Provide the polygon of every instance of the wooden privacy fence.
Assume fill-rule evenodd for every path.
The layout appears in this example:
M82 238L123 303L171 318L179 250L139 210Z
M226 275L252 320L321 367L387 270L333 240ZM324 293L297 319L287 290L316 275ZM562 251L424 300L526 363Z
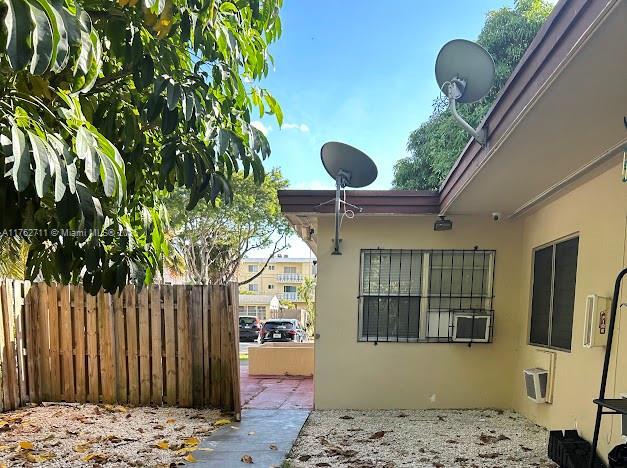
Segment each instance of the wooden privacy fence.
M112 295L101 292L96 296L87 295L80 286L49 285L2 279L0 283L1 320L0 325L1 404L3 410L14 409L26 403L37 403L43 401L96 402L142 405L210 406L240 413L238 333L238 288L236 284L216 286L153 285L139 291L128 285L121 294Z

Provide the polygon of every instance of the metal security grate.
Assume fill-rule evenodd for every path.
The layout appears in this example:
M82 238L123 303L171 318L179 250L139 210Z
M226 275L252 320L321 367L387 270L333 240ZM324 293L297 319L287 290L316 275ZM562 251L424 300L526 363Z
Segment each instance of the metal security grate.
M359 306L359 341L390 342L490 342L492 338L493 316L492 306L495 250L414 250L392 249L366 249L361 251Z

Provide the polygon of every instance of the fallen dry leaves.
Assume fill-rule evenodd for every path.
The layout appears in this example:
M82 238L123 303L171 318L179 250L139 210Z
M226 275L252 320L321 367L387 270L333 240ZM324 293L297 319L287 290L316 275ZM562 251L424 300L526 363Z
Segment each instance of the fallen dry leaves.
M218 411L175 408L132 408L119 405L65 404L45 404L39 406L27 407L13 412L0 414L0 468L7 466L31 466L41 464L47 467L102 466L111 467L148 466L163 468L197 462L195 452L208 452L213 449L200 447L202 437L208 436L216 427L215 422L222 420Z
M441 468L456 467L477 468L484 467L519 468L533 466L540 468L557 467L546 456L547 431L533 424L521 416L509 411L483 410L406 410L402 412L390 410L375 411L361 410L328 410L312 412L289 455L288 463L294 468L332 467L343 468L390 468L404 466L420 468Z

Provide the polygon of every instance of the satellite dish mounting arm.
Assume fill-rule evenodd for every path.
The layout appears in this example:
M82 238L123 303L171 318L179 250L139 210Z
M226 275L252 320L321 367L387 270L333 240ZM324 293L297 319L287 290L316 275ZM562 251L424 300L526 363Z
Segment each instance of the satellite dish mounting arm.
M332 255L341 255L340 248L340 243L339 234L341 219L340 207L341 201L341 190L349 184L350 180L350 173L340 169L336 177L336 186L335 209L335 229L334 250Z
M457 111L456 106L456 102L462 95L466 86L466 82L462 79L458 78L454 78L449 82L445 83L445 87L447 88L446 92L449 102L449 109L451 113L460 126L476 140L481 146L485 146L487 141L487 131L484 127L476 130L462 118Z

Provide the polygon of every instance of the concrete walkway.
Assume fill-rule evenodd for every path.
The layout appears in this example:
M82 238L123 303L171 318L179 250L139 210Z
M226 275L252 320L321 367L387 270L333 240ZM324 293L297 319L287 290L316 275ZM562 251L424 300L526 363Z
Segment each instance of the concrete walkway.
M241 423L235 423L223 427L201 442L201 447L207 447L214 450L210 452L197 450L194 454L198 461L194 466L199 467L241 468L249 465L241 461L244 455L250 456L255 466L267 468L272 467L280 467L290 450L309 414L309 410L293 410L285 409L275 410L243 409Z

